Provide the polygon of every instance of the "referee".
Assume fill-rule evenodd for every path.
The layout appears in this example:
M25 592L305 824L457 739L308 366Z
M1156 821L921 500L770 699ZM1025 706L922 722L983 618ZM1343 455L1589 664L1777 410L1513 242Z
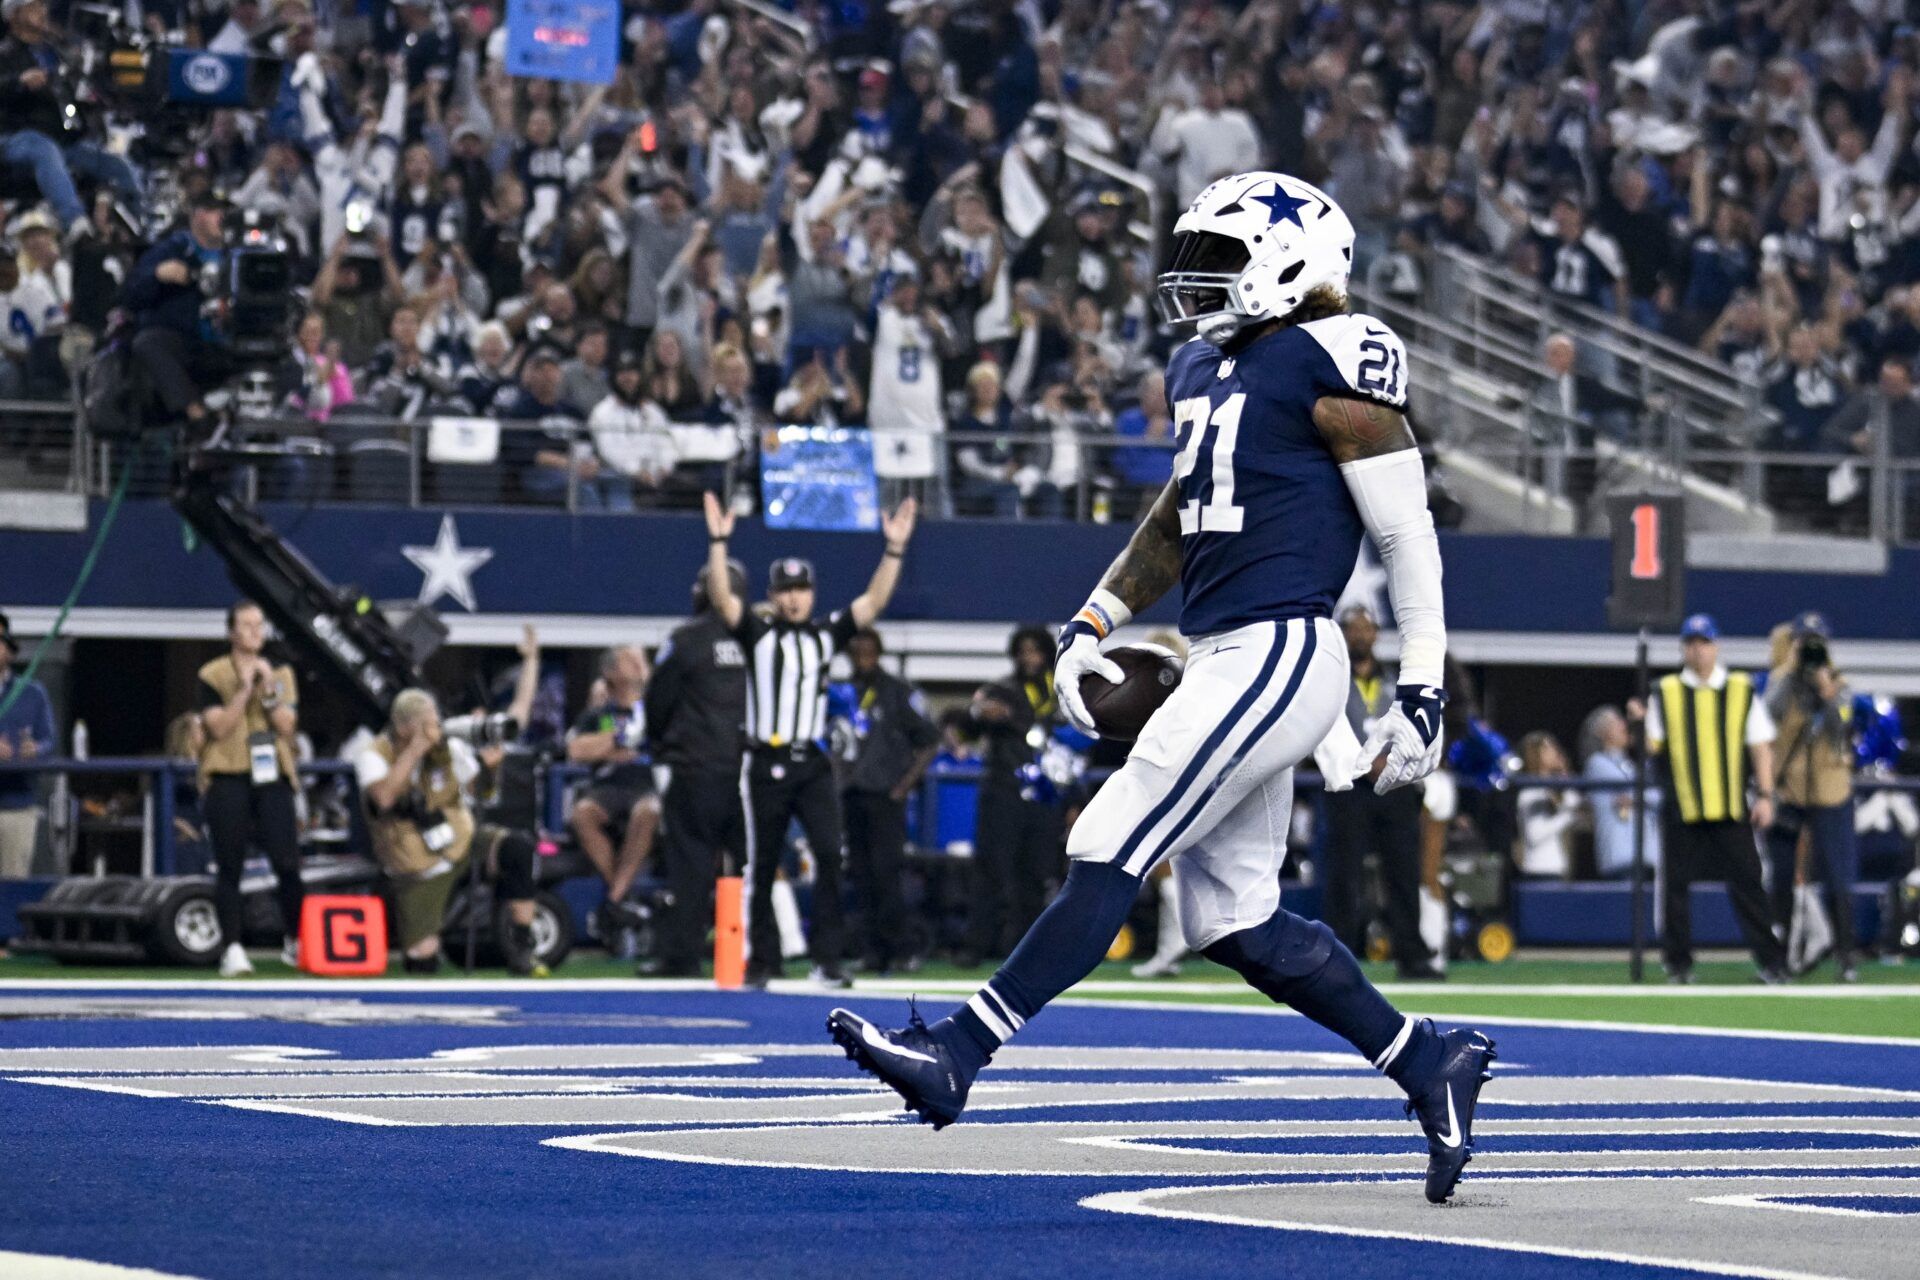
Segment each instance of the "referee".
M829 663L857 631L869 627L891 599L915 521L916 503L910 497L881 521L886 550L864 593L824 622L815 620L814 570L806 561L789 558L774 561L769 578L769 608L749 610L729 579L727 545L736 517L709 491L704 504L710 539L707 585L712 607L740 643L747 665L746 757L742 771L750 886L748 984L761 986L781 973L781 949L771 895L790 823L797 816L814 851L816 871L811 942L814 980L843 988L840 885L842 823L830 760L822 741L827 733L826 690Z
M1764 700L1756 696L1750 676L1731 672L1719 662L1716 625L1710 615L1696 614L1686 619L1682 631L1683 670L1660 679L1648 705L1645 729L1649 751L1666 760L1662 881L1665 960L1670 983L1692 982L1690 887L1695 880L1725 879L1740 929L1754 955L1762 982L1785 982L1785 954L1772 925L1754 833L1772 824L1774 803L1773 722Z

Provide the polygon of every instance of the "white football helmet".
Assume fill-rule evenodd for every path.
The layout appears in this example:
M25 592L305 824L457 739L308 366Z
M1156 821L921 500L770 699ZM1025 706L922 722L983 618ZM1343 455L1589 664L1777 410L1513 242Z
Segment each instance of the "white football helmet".
M1204 189L1177 221L1167 268L1157 279L1159 309L1167 323L1195 323L1201 338L1222 345L1248 323L1288 314L1316 287L1331 286L1344 292L1351 271L1354 228L1345 213L1322 191L1298 178L1260 170L1218 180Z

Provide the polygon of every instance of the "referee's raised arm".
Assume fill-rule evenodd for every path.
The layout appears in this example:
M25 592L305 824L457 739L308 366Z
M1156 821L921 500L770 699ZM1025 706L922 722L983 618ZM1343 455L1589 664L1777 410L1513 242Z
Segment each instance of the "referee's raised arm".
M908 496L890 514L882 517L882 531L885 537L885 549L865 591L851 602L848 614L858 628L868 627L884 610L897 586L902 559L913 532L917 513L917 500ZM713 525L712 511L718 507L716 503L710 506L709 525ZM725 551L723 542L716 551L724 558Z
M734 528L736 515L724 507L715 493L709 491L704 494L704 512L709 534L709 552L707 582L707 594L714 611L729 629L737 628L746 605L734 592L728 568L727 542ZM877 572L873 583L869 588L870 595L881 580ZM892 594L892 577L887 582L886 595ZM910 511L906 529L911 533L912 521ZM895 545L889 533L889 546ZM880 598L884 605L886 594Z

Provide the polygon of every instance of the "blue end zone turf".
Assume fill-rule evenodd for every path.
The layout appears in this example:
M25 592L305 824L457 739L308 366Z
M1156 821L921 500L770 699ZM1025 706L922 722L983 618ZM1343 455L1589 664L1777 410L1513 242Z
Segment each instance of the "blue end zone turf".
M966 1118L940 1135L910 1124L825 1041L827 998L695 991L452 989L438 984L404 995L336 987L287 991L0 991L0 1111L8 1120L0 1187L0 1250L70 1256L202 1277L873 1276L1219 1277L1240 1267L1290 1275L1684 1275L1686 1262L1815 1275L1855 1275L1868 1258L1913 1257L1920 1220L1920 1046L1501 1026L1502 1061L1483 1098L1476 1158L1451 1209L1426 1206L1418 1185L1425 1149L1391 1088L1328 1034L1296 1017L1063 1005L1047 1011L982 1078ZM867 1015L903 1022L904 1001L838 995ZM1583 1223L1577 1238L1552 1220L1564 1210Z

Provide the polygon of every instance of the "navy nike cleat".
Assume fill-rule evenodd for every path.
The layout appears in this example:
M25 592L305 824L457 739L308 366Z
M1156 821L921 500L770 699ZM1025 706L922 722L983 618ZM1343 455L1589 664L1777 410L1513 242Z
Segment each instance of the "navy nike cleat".
M888 1032L849 1011L835 1008L827 1020L828 1031L853 1062L897 1092L911 1111L937 1131L956 1121L964 1107L972 1077L944 1044L934 1037L915 1009L906 1028Z
M1489 1069L1496 1056L1494 1043L1479 1031L1460 1029L1444 1034L1441 1070L1431 1087L1423 1094L1407 1101L1406 1114L1417 1115L1427 1138L1430 1156L1425 1191L1427 1200L1437 1205L1447 1202L1473 1152L1471 1129L1476 1101L1483 1084L1490 1079Z

